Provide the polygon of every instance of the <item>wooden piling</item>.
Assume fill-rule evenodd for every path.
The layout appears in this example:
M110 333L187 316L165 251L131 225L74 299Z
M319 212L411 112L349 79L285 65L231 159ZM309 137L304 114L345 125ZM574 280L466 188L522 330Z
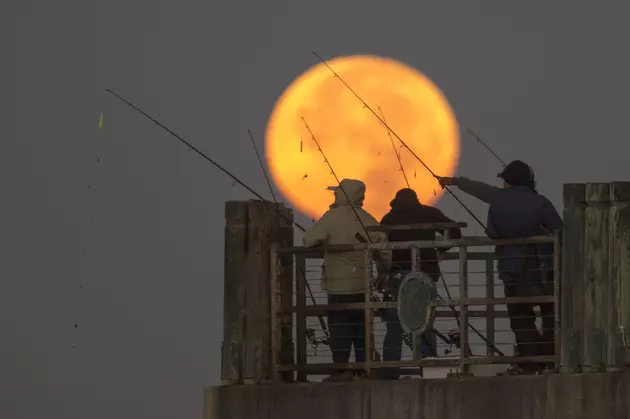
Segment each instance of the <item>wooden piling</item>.
M585 211L585 274L584 305L584 339L583 372L593 372L602 371L606 362L607 344L606 332L608 315L607 308L610 284L609 269L609 228L610 188L608 183L587 183L585 187L585 198L587 205Z
M582 364L583 317L585 257L584 253L585 207L585 184L564 184L563 191L564 208L563 215L564 226L562 236L562 268L560 305L561 315L560 372L565 373L572 373L579 372Z
M290 307L293 298L292 259L291 255L279 255L277 266L272 266L271 256L272 245L285 247L293 244L292 212L280 203L277 211L273 204L254 200L245 202L239 201L227 202L225 208L226 225L225 232L224 303L224 335L222 357L222 381L227 384L262 382L274 378L273 360L292 362L292 315L277 316L272 322L272 298L277 298L275 302ZM273 269L276 275L275 296L270 292ZM277 352L272 354L272 335L278 336ZM277 325L278 331L271 330L273 323Z

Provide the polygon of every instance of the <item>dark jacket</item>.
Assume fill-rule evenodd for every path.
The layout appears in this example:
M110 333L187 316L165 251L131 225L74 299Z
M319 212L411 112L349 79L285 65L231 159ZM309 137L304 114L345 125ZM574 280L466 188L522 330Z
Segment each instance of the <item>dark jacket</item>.
M453 184L459 187L463 191L489 204L486 233L490 238L501 239L527 237L542 235L553 234L562 229L563 225L562 219L551 202L531 188L526 186L516 186L508 188L499 188L466 178L460 177L453 179ZM530 250L534 247L534 252L548 268L553 268L553 245L548 244L526 246L522 245L496 246L495 252L498 260L498 269L500 274L517 274L523 271L526 253L532 255Z
M438 209L430 206L422 205L418 200L412 190L401 190L390 203L391 209L381 220L381 225L397 225L412 224L453 222ZM394 231L388 232L388 241L431 241L436 239L436 230L407 230L405 231ZM431 275L437 280L440 273L439 262L437 256L438 251L434 248L425 248L420 250L420 270ZM392 269L398 269L411 270L411 250L407 249L393 250L392 259ZM455 239L461 238L460 228L449 229L449 237ZM439 248L440 253L446 252L449 248ZM412 193L400 193L403 191L409 191Z

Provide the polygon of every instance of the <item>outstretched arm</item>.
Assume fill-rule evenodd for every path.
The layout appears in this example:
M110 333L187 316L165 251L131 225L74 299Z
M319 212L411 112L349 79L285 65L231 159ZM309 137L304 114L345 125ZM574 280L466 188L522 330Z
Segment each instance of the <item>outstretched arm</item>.
M473 180L463 177L455 177L451 178L447 177L441 177L439 180L441 185L446 186L454 185L458 187L463 191L486 203L490 203L496 193L502 189L482 182Z

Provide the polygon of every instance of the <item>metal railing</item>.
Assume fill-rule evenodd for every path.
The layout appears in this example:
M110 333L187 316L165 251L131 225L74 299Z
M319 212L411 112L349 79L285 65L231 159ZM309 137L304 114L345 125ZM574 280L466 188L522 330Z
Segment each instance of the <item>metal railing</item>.
M273 248L271 253L271 358L273 378L293 381L297 372L297 381L305 381L308 374L319 375L346 370L370 372L387 367L403 368L402 373L409 375L425 367L440 366L455 367L455 374L467 375L472 365L547 363L559 364L559 315L560 249L558 236L539 236L526 239L495 240L484 237L469 237L453 240L445 236L444 240L342 245L313 248L296 247L288 248ZM395 361L380 361L374 327L375 311L397 308L397 301L385 301L379 297L372 274L373 262L370 256L374 251L411 249L411 267L419 266L420 249L455 249L444 253L440 259L442 266L458 262L455 271L442 271L442 283L448 290L446 276L452 274L456 276L454 296L437 298L430 303L435 308L436 322L456 318L458 325L457 330L445 336L460 349L457 355L424 357L415 354L414 359ZM551 244L554 252L548 256L553 262L553 292L546 295L499 297L495 296L495 288L502 281L496 281L495 253L491 251L477 252L469 250L481 247L513 245ZM509 318L507 311L495 309L501 305L536 305L553 303L553 344L556 354L536 355L506 355L510 349L499 350L499 346L507 344L496 341L496 320ZM324 253L349 252L364 252L365 270L363 301L341 304L329 304L321 301L325 291L316 289L316 281L309 282L307 261L322 260ZM308 346L329 345L331 337L324 317L333 311L363 310L365 362L336 363L332 362L309 363ZM486 338L479 345L484 347L485 355L473 355L471 349L471 330ZM468 279L473 274L481 274L482 278L477 287L485 290L483 296L472 296L469 291L474 287ZM485 328L473 328L471 321L485 320ZM481 271L470 271L471 262L484 266ZM435 325L435 333L444 337L444 333ZM313 326L309 327L309 320L318 319ZM485 309L469 309L475 306L483 306ZM511 333L507 327L505 333Z

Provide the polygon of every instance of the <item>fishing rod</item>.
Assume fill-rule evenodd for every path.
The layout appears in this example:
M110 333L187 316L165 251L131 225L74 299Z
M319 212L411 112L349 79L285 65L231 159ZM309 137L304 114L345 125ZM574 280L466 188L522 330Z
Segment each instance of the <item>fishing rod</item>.
M219 169L224 173L259 199L273 206L277 213L287 221L291 221L296 227L302 231L306 229L298 223L289 218L268 200L254 190L218 163L163 124L120 95L109 89L105 89L105 91L111 94L124 103L141 114L166 131L182 143L189 147L189 149L194 151L199 155Z
M219 169L262 201L271 205L272 203L266 199L230 172L194 146L160 122L152 117L135 105L110 89L104 90L111 94L126 104L133 109L137 111L170 134L181 142L186 145L192 150ZM282 212L278 208L276 199L269 180L265 173L274 201L273 207L277 213L288 221L292 221L295 226L304 233L305 228L298 223L290 219ZM328 331L322 316L318 316L319 321L326 338L322 339L322 343L327 344L329 337ZM314 305L316 302L312 290L305 277L304 279L311 299ZM254 145L260 163L262 164L260 156L250 130L250 137Z
M483 334L468 321L468 327L493 350L496 354L500 356L504 356L504 353L500 350ZM444 286L445 290L448 300L451 300L452 298L450 291L444 278L442 273L440 271L440 277ZM460 326L459 314L454 305L448 305L456 321L459 328ZM471 356L473 354L469 345L467 350ZM438 295L438 298L443 299L442 297Z
M368 243L372 244L373 242L368 232L366 227L358 214L347 193L343 187L340 180L337 175L312 131L309 126L304 117L301 118L303 122L318 150L322 155L326 164L328 166L338 185L339 189L341 189L353 212L360 224L367 237L367 239L362 236L358 231L355 235L354 238L361 243ZM380 254L376 253L372 253L375 261L380 261ZM377 296L372 296L375 301L379 301Z
M302 117L305 126L323 157L325 162L328 166L336 180L340 188L343 192L347 200L350 204L357 219L358 219L366 234L370 243L372 242L365 226L359 217L346 192L341 185L341 183L314 134L304 118ZM468 326L487 344L491 345L491 347L498 355L503 356L503 353L494 345L477 329L468 322ZM442 274L440 274L443 283L449 300L452 298L449 288ZM440 333L436 331L432 331L446 343L453 344L453 340L449 338L448 340ZM449 305L449 307L453 313L459 327L460 322L457 311L453 305ZM392 145L401 165L401 170L404 172L400 158L394 145L393 140L390 135L390 140L392 141ZM361 235L357 233L357 239L362 242L366 241L361 239ZM467 352L471 353L470 345L469 347L468 345ZM382 114L382 111L379 106L379 110ZM407 180L406 175L404 180Z
M266 177L271 190L272 195L274 198L274 205L230 172L197 148L163 124L123 97L109 89L104 90L111 94L119 100L138 112L166 131L182 143L219 169L262 201L272 205L278 214L287 220L292 222L298 229L304 232L305 228L298 223L292 220L279 210L270 182L265 172ZM325 343L330 338L322 316L318 316L321 325L326 337L322 342ZM307 281L305 280L310 296L314 304L316 304L314 296ZM255 150L261 164L262 162L250 130L250 137L254 145Z
M457 122L472 136L488 150L505 168L506 164L488 145L473 131L467 125L460 121Z
M187 141L163 124L123 97L110 89L105 89L106 92L109 93L130 107L138 112L158 126L166 131L182 143L189 147L189 149L194 151L199 155L212 164L262 201L271 204L271 202L266 199L218 163ZM283 213L278 209L277 205L272 205L278 214L287 220L292 221ZM305 228L293 220L293 224L299 229L304 232ZM311 290L311 298L315 305L315 301ZM325 333L328 339L328 334L327 329L323 328ZM327 344L327 340L322 340L322 343ZM320 325L323 319L319 316L320 320Z
M255 142L254 137L250 129L248 129L248 133L253 147L257 156L261 169L265 177L276 208L278 203L271 183L266 169L263 163L262 159ZM326 324L322 316L317 316L321 327L323 332L326 337L321 342L327 345L330 338ZM307 291L313 304L316 305L317 303L310 285L306 279L306 273L300 269L300 273L302 274ZM311 343L313 345L317 340L313 332Z
M343 187L331 164L327 158L324 152L305 119L302 117L305 126L323 157L331 172L350 205L356 217L366 234L368 241L359 234L361 233L356 233L355 238L362 243L373 243L366 228L360 218L349 197ZM448 344L454 344L455 342L451 339L445 336L437 330L432 330L431 332ZM412 349L414 349L412 343L408 336L404 336L405 343ZM372 295L372 301L381 302L377 295ZM381 291L387 293L386 289ZM392 146L394 146L393 139L392 141ZM396 152L395 146L394 151ZM402 164L401 169L402 171Z
M131 108L142 114L146 118L170 134L184 144L188 146L188 149L193 151L202 157L231 178L237 183L246 189L259 199L265 203L272 204L268 199L266 199L260 194L251 188L244 182L238 178L228 170L212 159L206 154L174 132L169 128L120 95L109 89L105 89L106 92L111 94ZM284 214L274 205L276 212L282 216L285 220L290 221L298 228L303 231L306 231L298 222L293 221Z
M319 143L313 133L309 126L304 117L301 118L312 139L316 145L318 150L323 156L324 160L338 184L339 189L341 189L351 208L355 216L359 222L367 237L367 239L371 244L372 241L366 227L361 219L358 214L354 206L345 190L342 185L340 180L336 174Z
M435 174L427 165L401 138L372 108L336 73L328 63L315 52L312 52L334 75L337 78L345 85L364 106L366 108L395 136L400 142L421 164L436 180L440 181L440 177ZM444 189L448 191L453 197L469 214L476 222L486 230L486 227L483 223L454 193L447 185L442 185Z
M254 137L250 129L247 129L249 137L255 152L260 165L262 171L264 175L270 192L274 202L274 204L278 204L274 191L269 178L261 157L255 142Z
M403 167L400 154L397 149L394 143L393 139L389 130L387 130L387 133L399 164L400 169L402 173L408 188L411 189L406 173ZM383 120L384 121L385 121L385 117L383 112L379 105L378 109L380 113Z
M352 202L349 196L343 187L341 182L315 136L304 117L301 118L304 124L318 150L323 156L324 160L338 184L338 188L342 191L356 218L357 219L366 235L367 239L363 238L359 232L355 233L355 238L360 242L366 242L373 243L365 225L361 219ZM376 348L373 331L369 338L370 338L374 359L379 363L381 359L380 354ZM378 262L381 262L380 257L380 253L372 253L373 260L377 263L377 270L378 268ZM370 293L370 300L378 302L380 301L378 297Z
M387 129L389 133L393 134L408 151L416 158L435 179L439 181L440 178L425 164L423 160L419 158L407 144L398 136L396 132L391 129L384 119L380 117L332 68L332 67L315 52L312 53L333 73L335 77L339 79L357 98ZM447 190L474 219L486 230L486 226L475 215L446 185L442 185L443 188ZM450 295L447 284L442 275L441 277L448 295ZM483 337L481 338L488 342L488 340ZM476 333L481 336L480 331Z

